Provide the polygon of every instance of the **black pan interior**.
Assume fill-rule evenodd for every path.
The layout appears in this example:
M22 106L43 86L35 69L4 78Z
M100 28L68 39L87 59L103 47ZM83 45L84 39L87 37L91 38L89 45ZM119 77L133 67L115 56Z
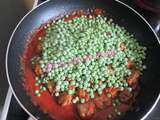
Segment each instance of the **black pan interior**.
M25 17L16 30L12 38L12 40L9 46L8 57L7 62L8 66L8 70L9 80L14 91L17 97L26 109L36 117L38 117L42 120L50 120L50 118L40 110L32 104L23 87L22 77L21 70L20 57L22 56L26 42L26 36L28 36L31 31L38 27L43 23L44 23L51 18L60 15L79 9L86 9L95 7L102 8L113 18L115 22L124 27L137 38L140 44L147 47L147 58L145 62L147 66L147 70L145 70L144 74L140 79L141 89L140 93L137 99L138 111L134 110L127 113L122 119L125 120L138 120L144 116L148 111L154 103L157 98L159 94L160 72L159 67L160 69L160 63L159 65L160 58L159 54L160 50L159 44L157 39L155 35L148 25L134 12L130 9L116 1L112 0L52 0L45 3L34 10L29 14Z

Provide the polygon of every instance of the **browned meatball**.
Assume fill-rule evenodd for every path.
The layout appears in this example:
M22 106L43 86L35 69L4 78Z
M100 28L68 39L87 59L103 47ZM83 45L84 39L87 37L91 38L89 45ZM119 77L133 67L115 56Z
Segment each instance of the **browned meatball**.
M119 98L121 102L125 102L129 101L132 97L133 96L132 93L125 89L125 90L119 93Z
M53 81L49 80L47 84L48 91L49 91L52 96L55 92L55 83Z
M66 93L68 92L64 92L61 94L60 95L58 98L58 103L63 106L70 105L72 102L73 95L71 94Z
M134 67L134 61L129 58L127 60L126 68L130 69Z
M87 102L83 104L78 104L77 106L77 110L81 118L87 118L91 117L91 116L95 111L95 104L92 102Z
M127 79L128 84L131 85L137 82L138 79L140 75L140 71L135 69L135 70L132 71L132 73Z

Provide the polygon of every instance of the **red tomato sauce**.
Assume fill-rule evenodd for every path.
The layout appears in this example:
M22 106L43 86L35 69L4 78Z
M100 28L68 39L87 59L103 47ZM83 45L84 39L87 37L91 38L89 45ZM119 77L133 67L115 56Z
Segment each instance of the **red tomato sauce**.
M24 83L25 89L27 90L27 94L32 97L31 98L31 99L34 104L40 106L40 107L43 111L44 112L49 114L52 118L56 118L56 120L76 120L73 111L73 107L70 105L62 108L61 106L57 104L53 97L50 95L48 91L46 91L42 92L40 97L36 96L34 92L40 86L35 86L35 76L32 69L31 65L30 60L33 56L37 54L38 51L37 50L35 46L36 46L40 43L38 43L38 38L44 36L45 32L43 25L31 36L24 52L23 59L22 58L23 65Z
M33 105L39 106L44 113L46 113L52 118L56 120L78 120L80 119L76 113L74 109L74 106L72 105L65 106L63 107L59 105L54 97L50 95L51 94L47 91L44 91L42 92L40 97L39 98L36 94L35 96L35 90L39 89L39 86L36 86L35 83L35 75L32 68L30 61L34 56L38 54L38 48L34 46L38 46L40 44L38 39L39 37L43 37L45 34L45 30L44 25L45 27L47 23L42 25L38 29L34 31L28 40L29 40L26 46L24 53L22 57L22 63L24 79L24 86L28 95L31 97L31 101L35 104ZM113 118L112 119L117 117L116 113L114 112L115 108L112 106L108 106L110 107L106 107L102 110L95 112L93 116L89 119L94 120L106 120L106 118L110 112L113 116ZM63 19L66 21L71 20L71 19L79 17L85 14L82 11L77 14L75 14L71 15L66 18ZM121 112L125 112L129 107L131 104L130 105L124 104L119 104L121 105L117 106ZM104 10L100 9L94 9L95 15L98 14L102 14Z

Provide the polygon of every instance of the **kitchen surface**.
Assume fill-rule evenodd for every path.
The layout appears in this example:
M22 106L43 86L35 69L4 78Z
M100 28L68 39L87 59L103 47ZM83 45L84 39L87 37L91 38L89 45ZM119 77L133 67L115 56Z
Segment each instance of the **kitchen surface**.
M7 46L8 41L15 27L20 20L32 7L34 3L34 1L30 0L1 0L0 3L0 50L0 56L1 54L0 61L0 69L1 67L0 74L0 115L2 114L3 116L2 112L9 86L7 80L5 73L5 54ZM157 34L160 35L160 6L158 6L158 4L160 5L157 1L157 3L150 6L150 4L142 3L146 0L121 0L135 9L146 18L146 20L150 23ZM9 110L7 114L7 120L27 120L29 116L26 114L18 104L14 97L12 96L10 105ZM160 101L153 111L146 120L160 120ZM44 0L39 0L39 3L43 1L46 1ZM152 0L147 0L150 1Z
M5 54L7 46L8 41L14 28L20 19L26 14L28 10L26 5L25 2L26 1L20 0L1 0L0 3L0 36L0 49L1 47L0 53L1 57L0 58L0 69L1 67L0 74L0 114L2 111L3 105L4 103L8 88L8 84L5 73Z

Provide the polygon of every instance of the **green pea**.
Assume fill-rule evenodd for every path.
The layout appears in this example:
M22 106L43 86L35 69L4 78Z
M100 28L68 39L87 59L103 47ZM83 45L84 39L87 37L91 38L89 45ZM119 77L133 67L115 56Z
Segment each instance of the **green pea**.
M124 87L120 87L120 90L123 91L124 89Z
M80 101L81 103L85 103L85 99L83 98L81 98Z
M68 94L74 94L75 92L75 90L68 90Z
M124 87L127 87L128 85L128 83L124 83Z
M102 90L100 89L98 89L98 94L101 95L102 94Z
M111 119L112 117L112 115L110 114L108 114L108 118Z
M132 88L130 86L128 89L129 92L132 92Z
M114 84L115 87L119 87L119 84L117 83Z
M78 101L79 101L79 97L77 96L74 98Z
M115 103L117 104L121 104L120 103L119 99L115 99Z
M72 82L69 84L74 85L77 83L75 81L70 81Z
M98 84L99 82L97 78L98 78L97 76L96 79L95 78L94 83Z
M94 97L94 93L91 93L90 96L93 100L95 96Z
M78 82L74 84L76 85L74 86L79 87L79 83Z
M108 87L111 87L112 85L113 84L109 82L108 85Z
M35 90L35 94L37 95L41 92L39 90Z
M73 99L72 102L75 103L78 101L75 99Z
M121 115L121 112L119 111L117 111L117 115Z
M57 84L57 85L61 85L62 83L62 81L58 81Z
M39 86L39 82L38 84L36 81L35 86Z
M56 97L60 95L59 94L57 91L55 94Z
M103 89L107 86L106 85L104 82L101 86L101 89Z
M117 113L118 111L118 109L116 107L114 111Z
M34 77L36 78L34 79L38 81L39 79L39 77Z
M111 98L112 96L112 94L111 93L107 93L107 97Z
M116 104L116 103L112 103L112 104L115 108Z
M41 80L38 80L37 83L40 84L41 84Z
M99 87L99 85L97 84L93 87L96 89L100 88Z
M36 95L39 97L42 95L40 93Z

